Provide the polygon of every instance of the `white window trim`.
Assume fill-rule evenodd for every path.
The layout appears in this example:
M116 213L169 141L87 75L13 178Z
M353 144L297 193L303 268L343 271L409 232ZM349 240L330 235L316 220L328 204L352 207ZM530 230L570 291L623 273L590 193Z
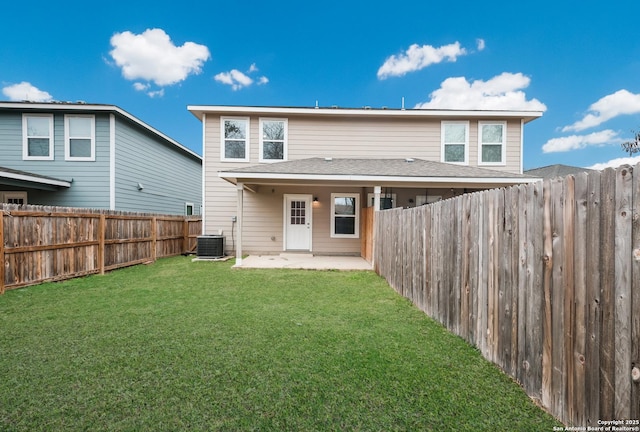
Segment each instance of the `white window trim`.
M190 215L197 215L194 203L190 202L185 202L185 215L188 215L188 209L190 206L192 210L192 214Z
M23 152L23 160L54 160L54 118L53 114L23 114L22 118ZM28 151L28 130L27 126L28 124L27 119L31 117L43 117L49 119L49 156L29 156Z
M81 115L77 114L69 115L69 114L64 116L65 144L65 160L70 161L95 161L95 148L96 144L95 133L95 115ZM74 137L70 135L70 125L69 123L71 118L87 118L91 120L90 125L90 137ZM91 144L90 153L90 157L71 157L70 140L75 138L79 138L83 139L90 138Z
M271 163L280 162L288 160L288 119L284 118L264 118L260 117L259 120L259 162L266 163ZM283 152L283 159L264 159L263 154L263 121L280 121L284 122L284 129Z
M23 204L28 204L28 199L27 201L28 196L26 191L6 191L4 192L0 192L0 203L8 203L9 198L10 199L21 199L23 200Z
M506 143L507 121L478 121L478 166L506 166ZM482 159L482 125L502 125L502 138L501 161L499 162L483 162ZM490 144L493 145L498 145L496 144Z
M223 162L250 162L250 117L241 117L225 116L220 118L220 160ZM242 120L246 122L245 152L245 158L227 158L225 155L225 129L224 124L226 120Z
M330 213L331 219L330 224L331 228L331 238L359 238L359 227L360 207L359 202L360 198L360 194L356 193L331 193L331 209ZM335 197L342 197L355 198L355 221L354 234L335 234Z
M441 121L441 162L452 164L461 165L469 165L469 137L470 121ZM450 162L445 160L445 125L449 124L463 124L465 125L464 162Z

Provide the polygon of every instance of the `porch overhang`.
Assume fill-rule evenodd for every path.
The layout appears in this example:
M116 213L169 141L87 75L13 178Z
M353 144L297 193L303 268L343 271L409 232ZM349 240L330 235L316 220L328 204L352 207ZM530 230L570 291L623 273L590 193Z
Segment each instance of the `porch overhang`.
M0 167L0 185L13 187L35 189L39 190L54 191L64 188L70 188L72 182L23 171Z
M266 164L219 172L219 177L235 185L243 184L246 190L256 191L262 186L286 185L307 186L346 186L369 187L377 186L390 187L423 188L427 186L431 188L469 188L478 189L502 187L539 181L540 178L474 167L462 166L416 159L373 159L369 160L359 159L332 159L313 158L301 160Z

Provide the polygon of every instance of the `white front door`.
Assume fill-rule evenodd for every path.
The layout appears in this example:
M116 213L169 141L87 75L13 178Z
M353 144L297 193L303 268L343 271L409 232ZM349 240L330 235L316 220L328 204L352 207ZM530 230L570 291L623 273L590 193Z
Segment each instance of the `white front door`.
M312 195L285 195L284 212L284 226L285 250L300 250L311 251L312 219L312 210L311 206L312 200Z

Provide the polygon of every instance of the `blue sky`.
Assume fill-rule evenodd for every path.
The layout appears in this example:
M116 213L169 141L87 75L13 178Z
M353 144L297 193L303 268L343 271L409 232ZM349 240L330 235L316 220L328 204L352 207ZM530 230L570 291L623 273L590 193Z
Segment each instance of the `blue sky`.
M640 2L615 0L568 2L540 0L536 2L420 1L229 1L223 2L115 1L99 4L78 1L56 2L35 0L22 7L15 1L4 5L0 31L0 100L79 101L116 105L201 154L201 123L187 111L187 105L241 105L304 106L379 107L400 108L403 97L407 107L478 109L544 109L544 116L526 125L524 169L558 163L587 167L606 163L619 164L625 155L619 143L632 138L632 131L640 130L640 39L635 21L640 14Z

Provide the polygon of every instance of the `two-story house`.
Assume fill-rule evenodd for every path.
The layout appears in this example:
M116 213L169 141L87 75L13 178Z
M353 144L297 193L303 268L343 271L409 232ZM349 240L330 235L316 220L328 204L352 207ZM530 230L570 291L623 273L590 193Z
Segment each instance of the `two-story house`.
M203 221L205 234L223 233L227 250L241 257L243 253L275 254L284 251L303 251L317 254L360 255L359 220L362 208L372 206L378 209L417 206L472 191L530 182L538 179L522 175L523 134L524 124L541 116L541 112L517 111L485 111L258 107L235 106L191 106L187 108L203 123L203 177L204 199Z
M170 214L199 214L202 200L202 157L117 106L100 104L64 103L0 102L0 203L31 204Z

